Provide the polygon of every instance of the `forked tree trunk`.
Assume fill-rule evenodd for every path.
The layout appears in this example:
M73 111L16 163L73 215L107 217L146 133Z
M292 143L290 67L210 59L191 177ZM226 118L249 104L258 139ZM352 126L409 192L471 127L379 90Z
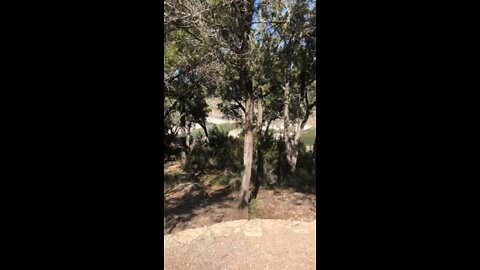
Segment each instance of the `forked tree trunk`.
M290 157L290 162L291 162L289 166L291 172L295 171L298 157L300 140L302 133L307 121L308 121L309 112L307 111L305 118L303 119L301 123L297 124L293 140L291 143L292 144L291 148Z
M292 172L295 170L298 157L298 147L302 132L303 129L308 119L308 112L306 117L299 123L298 119L293 131L293 139L290 133L291 133L291 123L289 114L290 94L290 87L288 82L283 86L284 92L284 133L285 131L284 138L285 150L284 154L285 168L284 172Z
M293 139L290 135L290 128L291 122L289 117L290 91L288 80L284 87L284 110L285 150L286 169L290 172L294 172L296 168L298 157L299 144L302 133L310 115L312 109L316 102L309 104L308 97L306 92L305 63L305 51L303 51L302 56L302 70L300 76L300 94L302 99L303 99L301 107L299 108L304 115L303 118L296 119L296 124L293 133Z

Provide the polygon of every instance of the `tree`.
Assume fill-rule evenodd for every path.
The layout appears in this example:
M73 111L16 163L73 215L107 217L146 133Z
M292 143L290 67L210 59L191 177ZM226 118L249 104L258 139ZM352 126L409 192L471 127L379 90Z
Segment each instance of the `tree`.
M199 124L205 132L205 135L208 139L208 134L206 124L206 120L208 113L208 107L205 100L206 96L206 89L210 83L211 77L209 77L208 66L208 55L205 54L204 49L198 41L188 39L188 37L182 30L171 27L169 34L169 40L165 44L165 58L164 81L165 90L164 95L164 106L165 104L164 116L165 126L171 130L176 129L170 133L180 136L181 161L184 165L187 160L187 155L191 148L190 142L191 140L190 132L194 124Z
M258 134L257 149L257 175L262 174L262 138L268 130L271 122L280 117L284 117L285 133L285 159L290 170L295 170L299 141L302 130L315 105L314 96L315 82L315 3L311 1L300 1L290 0L280 1L230 0L226 1L212 0L165 0L164 26L168 31L167 42L176 36L176 40L185 39L174 46L179 52L182 44L192 47L178 59L177 53L171 53L175 65L168 70L165 83L166 87L173 84L175 89L197 93L214 92L223 99L222 111L231 117L243 119L244 150L243 163L244 167L240 192L240 207L246 207L250 198L249 190L253 165L254 134ZM178 111L184 112L193 108L186 105L189 100L180 100L177 94L172 94L176 101L183 104ZM180 120L181 127L187 122L187 116L184 121ZM197 114L203 116L203 111L199 109ZM206 87L205 91L198 91L202 86ZM203 117L193 121L202 122Z
M240 193L240 208L246 207L249 200L249 187L252 167L253 153L254 105L254 92L249 64L253 57L251 47L251 24L254 12L254 0L210 1L201 0L197 1L172 1L165 6L168 6L167 17L169 22L188 33L207 47L213 55L227 67L232 69L238 74L238 88L243 97L245 110L243 127L244 139L244 170Z
M281 1L280 3L274 2L264 10L272 10L275 12L264 12L264 20L268 22L270 31L271 39L275 41L274 51L279 55L278 63L282 72L274 75L282 83L283 99L284 139L285 146L284 159L289 172L293 172L296 167L299 143L302 132L316 104L315 95L315 86L316 80L315 67L316 63L315 52L316 45L315 30L315 4L308 1Z

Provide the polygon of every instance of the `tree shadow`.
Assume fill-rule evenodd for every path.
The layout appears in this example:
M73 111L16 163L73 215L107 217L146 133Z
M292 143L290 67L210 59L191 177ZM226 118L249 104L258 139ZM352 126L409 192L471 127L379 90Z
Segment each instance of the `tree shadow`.
M196 216L201 214L205 214L209 211L209 207L213 205L218 205L218 208L229 208L228 203L236 199L230 195L234 192L229 186L214 191L208 194L203 186L199 184L195 184L202 189L192 189L187 193L185 195L178 198L174 198L168 199L168 203L164 205L164 213L166 234L171 233L174 228L181 223L183 224L191 220ZM221 220L215 220L215 216L212 221L217 222L221 222ZM201 209L205 209L205 211L197 211Z

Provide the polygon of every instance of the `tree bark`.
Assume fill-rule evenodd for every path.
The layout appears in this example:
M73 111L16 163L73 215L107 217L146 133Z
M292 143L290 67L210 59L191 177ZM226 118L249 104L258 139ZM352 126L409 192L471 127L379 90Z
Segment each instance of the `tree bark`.
M293 140L291 143L291 147L289 155L290 156L289 159L290 163L289 166L290 172L294 172L295 171L298 157L299 143L302 131L302 128L300 124L297 124L296 127Z
M262 100L259 100L258 103L258 136L259 144L258 142L257 163L257 176L258 190L260 186L260 184L265 185L264 176L264 166L263 153L264 137L267 131L267 130L263 131L262 129L263 123L263 107ZM267 128L268 130L268 125Z
M314 165L314 170L317 170L315 169L316 167L316 136L315 139L313 147L312 157Z
M238 25L240 29L239 33L239 37L241 40L241 47L239 55L241 55L239 63L240 87L245 97L244 141L244 168L243 177L240 189L240 201L239 208L245 208L248 204L250 196L249 191L251 176L252 172L253 154L254 135L253 133L254 125L253 121L254 117L254 97L252 81L247 65L246 55L250 50L250 41L249 37L251 29L250 24L252 21L254 9L254 0L247 1L233 2L237 12Z
M304 114L303 119L296 119L296 125L294 131L294 135L292 139L289 135L290 127L289 108L290 96L288 80L284 87L284 115L285 145L285 158L287 170L290 172L294 172L296 168L298 157L299 144L301 135L310 115L312 109L316 103L315 101L310 105L306 91L306 77L305 50L302 53L302 69L300 75L300 94L303 101L300 109Z
M254 180L255 187L250 198L250 200L256 198L257 195L260 187L261 183L264 184L263 177L264 173L263 162L263 134L262 130L263 120L263 110L262 101L258 100L257 120L257 124L256 128L258 136L257 149L257 155L256 174Z
M295 130L295 133L291 148L290 157L290 162L289 167L291 172L295 171L298 157L299 144L303 129L306 124L308 120L309 114L310 114L308 109L304 118L301 123L298 123Z
M253 155L253 144L254 140L253 135L253 96L248 92L246 100L246 109L244 125L245 134L244 137L244 170L243 177L241 185L240 194L240 208L247 206L250 199L249 189L252 169Z
M188 142L188 138L186 124L186 117L184 113L183 112L181 117L180 124L180 128L181 132L180 141L180 150L181 164L184 165L187 163L187 156Z
M205 123L199 123L199 124L203 130L205 134L205 138L207 141L207 142L209 141L207 127Z
M284 93L284 106L283 110L284 124L284 141L285 147L284 156L284 160L286 168L285 172L290 170L291 158L290 160L291 154L291 149L289 129L290 127L289 107L290 99L290 86L288 80L283 87Z

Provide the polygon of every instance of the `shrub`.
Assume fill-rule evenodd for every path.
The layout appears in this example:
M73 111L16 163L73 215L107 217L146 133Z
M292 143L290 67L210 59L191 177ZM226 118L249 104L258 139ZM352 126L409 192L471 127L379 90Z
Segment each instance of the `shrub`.
M306 151L306 146L302 143L300 143L297 161L296 169L294 173L289 177L290 181L288 182L292 185L301 188L308 188L316 186L316 178L314 170L315 164L312 159L312 151Z
M252 199L248 205L248 212L251 218L258 218L259 216L259 211L256 199Z
M268 183L275 182L278 180L279 167L280 147L283 142L275 139L271 132L264 135L262 147L263 148L264 162L264 173Z
M190 153L187 166L188 168L192 168L198 170L212 169L213 170L228 170L234 172L240 172L243 166L243 139L239 138L233 138L229 137L227 131L213 127L209 133L209 142L205 143L201 142L201 136L197 137L198 142L194 147Z

